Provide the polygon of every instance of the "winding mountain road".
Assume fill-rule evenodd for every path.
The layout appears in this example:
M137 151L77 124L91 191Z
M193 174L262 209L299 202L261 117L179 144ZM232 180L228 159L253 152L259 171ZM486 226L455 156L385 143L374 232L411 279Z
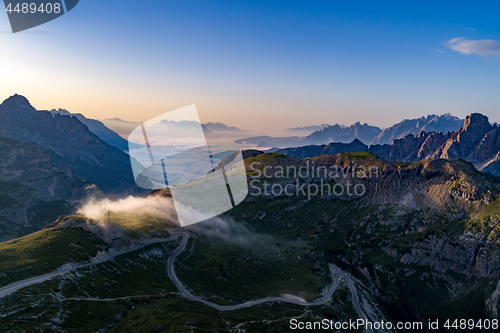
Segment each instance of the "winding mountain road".
M0 289L0 298L4 297L13 293L25 287L36 284L44 282L58 276L63 275L71 271L96 265L104 263L124 254L132 252L153 244L165 242L174 240L178 237L172 235L171 237L166 238L148 242L126 250L118 252L100 260L96 260L86 264L72 266L68 265L63 266L55 271L42 275L30 278L10 284L1 288Z
M183 285L175 274L174 266L174 262L177 256L184 251L185 247L186 247L189 236L186 232L177 231L171 233L173 237L182 236L183 238L181 244L168 260L167 266L169 276L176 286L186 298L195 301L200 302L206 305L221 311L228 311L251 307L252 306L269 302L284 302L304 306L310 306L321 305L327 303L334 293L340 282L339 278L341 277L345 279L351 292L353 305L359 317L367 322L367 318L363 312L360 305L357 291L351 278L337 267L330 263L329 267L333 283L329 290L324 296L313 302L309 302L279 297L269 297L253 301L250 301L235 305L228 305L224 306L209 302L191 294ZM372 333L374 332L370 329L366 329L365 332Z
M175 274L174 265L174 261L184 250L187 244L189 234L183 231L171 231L171 237L165 238L142 244L138 246L122 251L118 252L100 260L96 260L90 263L73 266L64 266L53 272L13 283L4 287L0 288L0 298L7 296L25 287L43 282L55 277L63 275L74 270L104 263L124 254L132 252L153 244L176 240L180 235L182 238L181 245L176 249L172 256L168 259L167 266L168 275L179 290L185 297L193 301L200 302L206 305L221 311L231 311L249 307L260 304L271 302L284 302L304 306L313 306L325 304L329 301L338 286L340 282L339 278L344 278L351 292L353 305L360 319L368 320L363 312L359 303L357 292L352 280L348 275L332 264L328 265L330 270L333 283L326 294L322 297L312 302L310 302L280 297L269 297L257 300L250 301L235 305L219 305L209 302L191 294L184 286ZM368 329L364 331L372 333L372 330Z

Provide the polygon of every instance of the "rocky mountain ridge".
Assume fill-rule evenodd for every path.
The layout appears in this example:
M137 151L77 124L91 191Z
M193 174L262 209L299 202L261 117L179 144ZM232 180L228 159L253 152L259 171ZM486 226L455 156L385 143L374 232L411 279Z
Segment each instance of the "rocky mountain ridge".
M316 129L313 133L304 137L295 136L289 137L276 137L264 136L235 140L236 143L254 144L259 147L292 147L304 145L317 145L333 143L349 143L356 139L367 145L380 144L391 144L394 140L403 138L409 135L417 135L422 132L436 132L447 133L451 131L457 131L465 121L449 114L440 115L432 115L415 119L408 119L383 130L381 128L364 124L358 122L350 126L337 125L307 126L303 128L290 129L296 131L309 129Z
M320 144L326 142L333 142L348 143L356 139L365 142L370 142L383 131L379 128L358 122L350 126L342 128L341 126L335 125L326 127L307 136L302 140L302 144Z
M465 121L448 113L440 116L436 115L432 115L415 119L407 119L384 130L377 136L371 140L370 144L391 144L394 140L403 138L409 135L417 135L422 132L440 132L444 134L454 131L457 131L463 123Z
M97 120L88 118L81 114L70 113L69 111L63 109L53 110L48 111L54 115L59 114L64 116L68 116L75 117L81 122L88 127L91 132L96 135L102 140L115 147L123 151L128 151L129 145L128 141L124 139L118 134L107 127L101 122Z
M37 111L24 96L14 95L3 102L0 106L0 135L24 143L29 143L43 149L50 157L52 164L63 168L66 164L70 168L72 173L77 175L94 184L106 192L123 195L143 192L135 184L130 165L130 158L126 153L102 140L74 116L65 116L45 111Z
M276 151L287 156L305 158L325 154L329 155L339 153L338 148L343 149L347 152L369 152L387 161L410 163L428 159L449 158L459 158L472 163L479 170L493 175L500 176L500 130L497 124L491 125L487 117L479 113L475 113L468 116L458 131L445 133L435 132L422 132L417 135L410 134L404 138L395 140L391 145L374 145L368 146L356 140L343 146L333 143L325 145L283 149Z

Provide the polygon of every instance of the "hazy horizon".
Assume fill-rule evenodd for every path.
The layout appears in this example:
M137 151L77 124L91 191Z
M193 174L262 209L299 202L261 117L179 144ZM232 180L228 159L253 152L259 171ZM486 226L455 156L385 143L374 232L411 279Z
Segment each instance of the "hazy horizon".
M300 136L307 132L312 132L316 130L303 130L291 131L292 128L300 128L308 126L319 126L323 124L334 125L338 124L339 125L348 127L358 122L362 124L366 124L362 121L355 121L352 123L347 124L335 123L326 123L328 122L306 124L303 122L297 123L297 125L288 127L281 126L273 127L262 127L252 128L247 126L243 127L237 126L233 124L222 121L202 121L202 123L212 122L213 123L219 122L231 127L236 127L243 132L225 132L231 137L243 138L249 135L258 136L262 135L275 136L285 135L288 136ZM73 113L80 113L90 119L95 119L102 122L107 126L119 134L126 139L128 135L117 130L106 124L106 121L119 120L132 123L138 123L147 121L148 119L131 120L118 117L98 119L99 118L92 118L84 113L76 112L59 107L46 109L39 108L30 101L28 97L21 94L17 94L27 98L32 106L39 111L48 111L61 109ZM461 119L465 119L469 114L462 117L458 116L455 114L447 112L442 114L428 114L416 115L412 118L396 119L384 126L378 126L371 123L366 123L371 126L377 126L383 130L388 128L405 120L414 119L431 116L431 115L442 116L448 114L455 116ZM488 117L491 123L497 123L490 115L481 113ZM2 101L8 98L8 97L2 99ZM166 112L174 111L175 110L170 110Z

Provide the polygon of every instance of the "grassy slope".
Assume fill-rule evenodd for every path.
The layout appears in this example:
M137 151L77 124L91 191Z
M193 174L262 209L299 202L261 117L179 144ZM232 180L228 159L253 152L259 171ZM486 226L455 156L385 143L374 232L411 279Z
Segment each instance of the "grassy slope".
M92 332L109 325L113 326L123 317L136 306L143 304L149 304L163 298L176 291L176 288L166 274L165 259L179 244L174 243L156 244L116 258L110 262L79 270L43 283L31 286L9 296L0 299L0 313L5 316L0 323L0 331L24 332L31 332L39 330L44 326L47 331ZM55 325L53 329L48 329L46 325ZM64 319L63 324L54 317ZM101 299L110 299L105 302Z
M82 229L70 228L63 228L51 230L43 230L27 236L11 241L0 243L0 272L3 276L0 281L0 285L3 286L16 281L50 272L68 262L82 262L96 255L97 253L105 244L90 233Z
M343 288L334 297L333 303L343 308L344 312L328 306L311 308L307 310L303 307L279 303L264 304L247 309L243 309L235 311L222 312L209 308L198 303L179 298L172 298L160 300L150 305L139 307L133 311L109 333L162 332L234 332L236 328L246 332L285 332L290 330L290 318L297 318L301 321L315 321L314 315L335 320L342 316L355 318L355 311L350 307L347 292ZM319 333L323 330L314 330Z

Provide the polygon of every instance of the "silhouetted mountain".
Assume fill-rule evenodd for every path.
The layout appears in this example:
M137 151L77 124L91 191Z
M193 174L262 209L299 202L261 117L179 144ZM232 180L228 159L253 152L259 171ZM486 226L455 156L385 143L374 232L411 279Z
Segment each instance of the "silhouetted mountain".
M123 194L132 193L142 193L143 191L136 187L131 168L129 156L119 149L110 145L91 132L87 126L83 124L75 117L53 114L48 111L38 111L30 105L29 101L24 96L14 95L3 102L0 106L0 135L25 143L31 143L43 149L50 155L51 163L60 166L68 165L73 173L100 187L104 191Z
M54 110L49 111L53 114L57 114L76 117L78 120L88 127L90 131L96 135L102 140L113 146L118 148L124 151L128 151L128 141L124 139L118 134L107 127L101 122L97 120L87 118L83 115L78 113L78 114L71 113L66 110L62 109Z
M416 136L411 134L404 138L395 140L392 145L371 145L369 151L385 160L392 161L398 161L408 163L414 162L415 161L429 159L451 135L451 133L446 134L434 132L428 133L422 132Z
M370 142L373 144L391 144L394 140L406 137L411 134L416 135L423 131L428 132L438 132L447 133L453 131L457 131L463 123L465 121L448 113L442 116L432 115L415 119L407 119L391 127L386 129L377 136Z
M383 131L379 128L358 122L348 127L342 127L338 125L329 126L313 133L303 139L301 144L321 144L333 142L349 143L356 139L368 144L378 135Z
M360 140L356 139L349 144L343 143L331 143L327 145L311 145L302 147L294 148L287 148L278 150L275 152L281 154L296 158L305 158L317 156L325 154L328 155L334 155L340 153L346 152L350 153L359 152L365 152L368 150L368 146L363 143Z

